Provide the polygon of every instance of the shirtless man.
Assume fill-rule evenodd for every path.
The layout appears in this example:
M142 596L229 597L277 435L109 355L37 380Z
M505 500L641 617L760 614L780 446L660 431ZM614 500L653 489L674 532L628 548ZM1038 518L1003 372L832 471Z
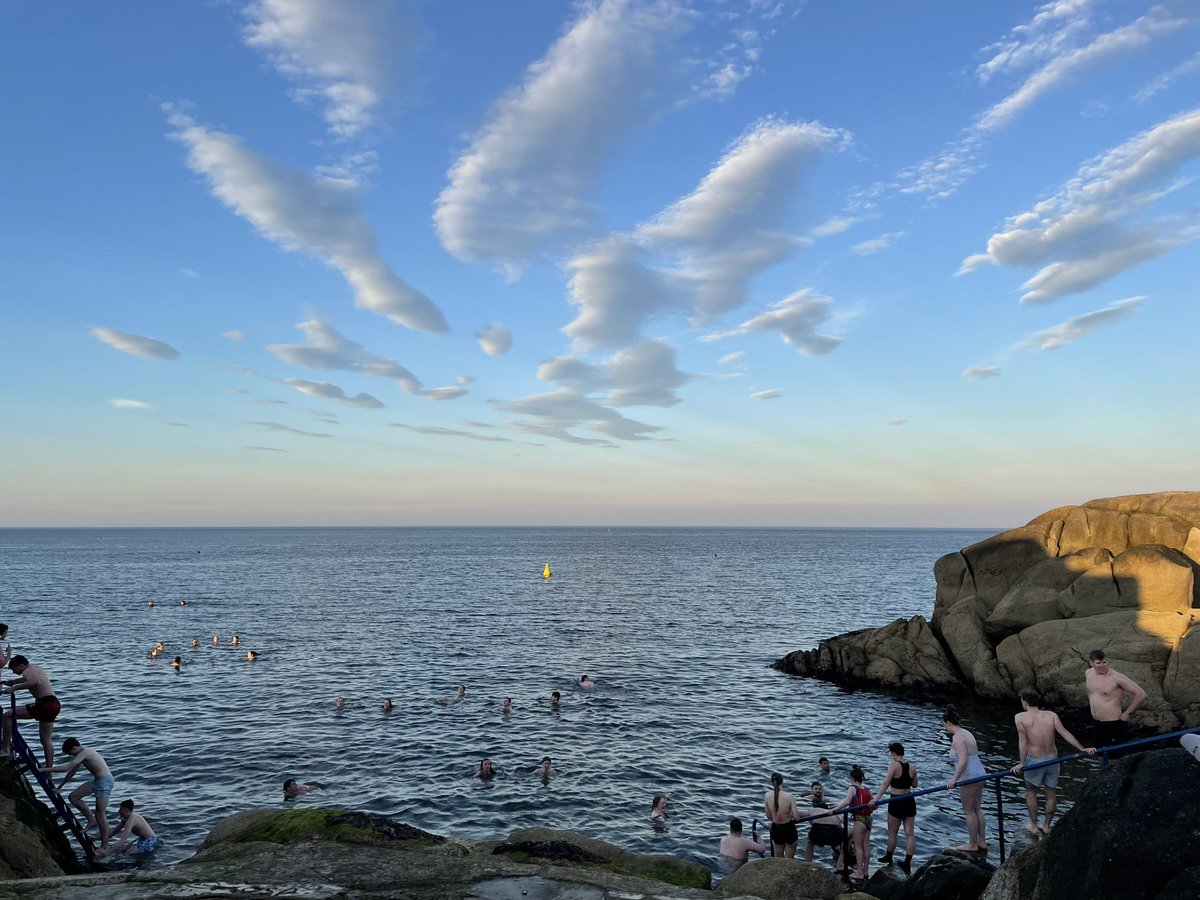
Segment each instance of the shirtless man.
M12 656L11 644L6 644L0 648L0 669L6 667ZM0 622L0 641L6 641L8 633L8 626Z
M831 848L840 857L846 838L846 834L841 824L840 816L833 814L812 820L806 844L805 860L812 863L814 847L823 846ZM800 818L816 815L831 808L823 793L823 785L818 781L812 781L811 808L798 811Z
M59 793L82 765L92 775L92 779L77 787L67 799L83 814L89 828L98 827L102 849L107 848L109 841L109 828L106 816L107 803L116 784L109 768L99 752L94 749L83 746L79 740L71 737L62 744L62 752L73 757L73 761L66 765L43 768L41 772L66 774L56 787ZM89 810L83 799L90 794L94 794L95 813Z
M532 773L539 776L544 779L548 779L553 776L557 775L557 771L553 769L551 757L545 755L541 761L540 765Z
M53 723L61 709L60 701L55 697L48 677L40 666L30 664L26 656L18 655L11 658L9 668L19 677L5 682L0 694L10 694L22 689L29 691L35 701L30 704L17 706L16 717L22 719L36 719L39 723L39 736L45 755L46 767L53 766ZM11 751L11 736L12 726L10 709L4 709L3 728L0 743L0 756L7 758Z
M134 812L135 802L130 799L122 802L119 807L118 814L122 821L122 827L117 836L117 851L125 853L149 853L156 849L158 844L157 836L144 817Z
M1109 745L1128 741L1128 723L1132 714L1142 705L1146 698L1146 692L1129 678L1111 668L1103 650L1094 650L1089 654L1090 667L1085 676L1091 714L1095 723L1094 734L1097 745ZM1126 693L1131 697L1128 706L1122 709Z
M1023 710L1014 717L1019 739L1020 762L1012 770L1014 774L1024 772L1026 804L1030 819L1025 829L1032 834L1049 834L1057 808L1056 794L1061 765L1055 764L1025 771L1026 767L1046 762L1058 756L1055 736L1059 735L1076 749L1089 755L1095 755L1095 748L1083 746L1062 724L1057 714L1040 708L1041 700L1036 692L1027 689L1019 692ZM1038 805L1037 790L1041 786L1046 797L1044 825L1038 826Z
M736 869L748 860L750 852L765 853L765 845L754 839L748 839L742 836L742 821L737 818L731 818L729 825L729 834L721 839L719 847L720 855L724 858L731 869Z

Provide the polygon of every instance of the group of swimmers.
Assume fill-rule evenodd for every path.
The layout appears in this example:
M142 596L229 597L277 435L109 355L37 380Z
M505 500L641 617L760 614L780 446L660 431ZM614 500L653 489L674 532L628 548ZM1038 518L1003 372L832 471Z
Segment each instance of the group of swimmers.
M897 865L908 875L916 848L916 800L910 795L920 784L916 767L906 759L903 745L895 741L887 746L891 757L884 778L874 795L865 785L865 772L856 764L848 770L850 786L838 804L831 806L824 796L825 777L812 781L806 807L799 807L794 796L783 789L784 777L777 772L771 776L772 789L764 795L764 808L770 827L771 848L773 856L794 857L798 840L797 821L811 821L805 857L811 862L814 845L836 848L836 871L847 871L843 850L848 838L856 868L851 881L863 881L867 877L873 812L888 793L888 846L878 862ZM1029 821L1024 827L1032 836L1048 835L1057 812L1057 788L1060 769L1056 736L1060 736L1078 751L1093 757L1098 752L1095 746L1085 746L1065 727L1055 712L1042 708L1042 700L1034 690L1020 691L1021 712L1015 715L1020 760L1010 771L1024 776ZM1085 680L1097 744L1114 744L1128 741L1130 716L1143 704L1147 693L1131 679L1111 668L1102 649L1091 652ZM950 707L943 713L942 728L951 739L952 775L945 787L958 790L968 834L968 841L954 849L968 853L986 853L988 846L981 804L986 771L980 758L976 737L963 726L959 713ZM742 821L732 818L729 833L721 842L721 853L734 867L747 860L750 852L765 853L765 845L742 836ZM852 808L852 830L847 836L838 820L837 813ZM894 861L901 826L906 834L904 861ZM1039 790L1045 795L1044 814L1039 822ZM828 759L818 761L824 777L829 773Z
M107 806L115 787L115 780L107 763L96 749L85 746L75 737L66 738L61 747L62 753L70 757L70 763L54 766L53 724L61 711L61 703L55 695L49 678L42 666L33 664L23 655L14 655L10 644L6 643L0 647L0 669L8 668L18 677L1 683L0 694L14 694L20 690L28 691L34 702L15 706L15 718L38 721L39 739L45 755L45 765L39 771L48 775L62 772L63 777L57 785L51 784L51 789L59 794L82 767L91 777L74 789L67 800L83 815L88 830L97 829L101 840L98 856L104 857L110 853L110 840L114 839L107 820ZM129 854L150 853L158 847L158 838L144 816L136 812L134 799L126 799L118 807L119 824L115 838L117 852ZM13 710L5 708L3 712L3 730L0 742L0 758L9 759L12 746ZM7 641L8 626L0 623L0 641ZM94 809L89 809L85 801L90 795L94 800Z

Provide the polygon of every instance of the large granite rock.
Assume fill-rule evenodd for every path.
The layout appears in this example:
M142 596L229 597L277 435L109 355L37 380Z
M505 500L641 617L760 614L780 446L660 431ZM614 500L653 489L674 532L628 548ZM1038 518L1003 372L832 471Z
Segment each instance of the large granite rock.
M826 868L800 860L784 858L764 858L749 862L721 882L717 892L721 897L750 896L764 900L835 900L843 891L842 882Z
M877 870L867 884L867 889L881 900L977 900L988 886L996 868L985 861L970 860L964 855L944 851L931 859L914 872L911 877L902 880L897 878L890 867Z
M515 833L504 842L455 842L379 816L334 809L249 810L221 821L195 857L172 866L70 877L33 879L0 884L0 900L148 900L167 897L237 897L243 900L520 900L616 900L629 897L712 900L707 868L675 857L639 855L568 832L534 829ZM685 880L696 886L679 886Z
M0 881L15 879L61 875L79 871L79 865L71 845L58 827L49 810L38 798L10 761L0 759Z
M1167 749L1131 755L1091 777L1071 810L1063 817L1047 839L1010 859L999 868L980 900L1152 900L1197 897L1200 886L1200 764L1182 749Z
M1149 698L1134 718L1139 725L1167 728L1200 723L1200 492L1166 493L1108 498L1052 510L1021 526L940 558L934 568L936 594L932 619L898 620L882 628L860 630L824 640L814 651L795 651L774 664L783 671L850 684L942 693L957 689L992 698L1014 698L1021 689L1032 686L1057 704L1087 708L1084 679L1089 651L1103 648L1114 668L1139 682Z

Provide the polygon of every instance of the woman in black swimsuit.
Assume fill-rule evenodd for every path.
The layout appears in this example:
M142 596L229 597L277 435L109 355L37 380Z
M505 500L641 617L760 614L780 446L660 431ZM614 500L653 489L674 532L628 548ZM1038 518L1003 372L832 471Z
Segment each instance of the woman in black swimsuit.
M886 853L878 859L882 863L891 864L897 843L899 827L903 823L906 833L906 857L899 867L907 874L911 872L911 863L915 850L915 824L916 804L913 798L892 801L888 805L888 836ZM905 760L904 746L897 741L888 745L892 759L883 782L876 796L881 798L890 789L893 796L909 793L917 787L918 779L916 768Z
M782 789L783 775L774 772L771 777L772 791L767 792L764 797L764 808L769 822L773 857L794 858L798 836L796 825L797 811L795 800L792 794Z

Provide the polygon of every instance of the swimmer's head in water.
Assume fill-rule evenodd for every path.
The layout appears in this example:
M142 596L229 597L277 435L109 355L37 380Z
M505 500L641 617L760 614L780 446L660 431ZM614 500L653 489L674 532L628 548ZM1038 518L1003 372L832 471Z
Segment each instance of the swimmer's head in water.
M818 761L820 767L823 771L828 772L830 768L830 764L828 758L824 757L820 757Z
M457 688L456 694L460 697L465 697L466 689L464 684L460 683Z
M296 785L295 779L287 779L283 784L283 789L286 791L292 788Z
M553 691L551 695L551 702L556 704L560 702L561 695L559 691Z
M382 709L385 711L391 711L393 708L393 701L389 698L384 700Z
M552 763L552 759L548 756L544 756L541 761L541 765L548 765Z
M247 651L247 661L255 661L257 658L257 653L252 650Z
M65 754L73 754L73 751L81 747L81 743L77 738L72 737L65 740L62 745L62 752Z

